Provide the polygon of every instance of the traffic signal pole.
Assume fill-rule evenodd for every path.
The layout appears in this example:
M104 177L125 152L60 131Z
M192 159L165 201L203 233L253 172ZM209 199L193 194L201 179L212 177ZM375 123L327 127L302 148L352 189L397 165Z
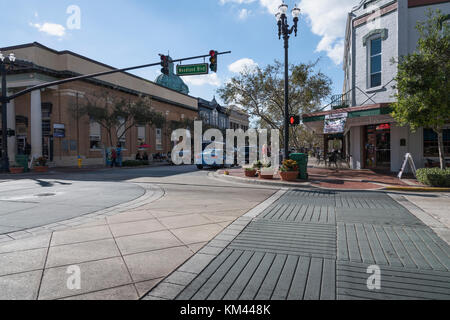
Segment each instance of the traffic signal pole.
M157 66L161 65L161 61L156 63L147 64L119 69L86 75L81 75L74 77L33 86L15 93L7 97L7 83L6 79L7 73L4 64L0 64L1 81L2 85L0 101L2 105L2 162L3 166L2 167L4 171L9 171L9 162L7 144L7 105L10 101L25 95L33 91L76 81L89 79L107 75L139 69ZM171 62L179 62L197 59L206 58L210 56L210 54L195 56L171 60ZM217 55L231 54L230 50L225 52L218 52ZM21 63L25 61L17 61Z
M1 107L2 113L2 167L4 171L9 171L9 165L8 148L7 139L8 141L7 124L7 105L8 101L5 97L7 96L6 75L6 68L4 64L0 64L0 69L2 80L2 94L1 99L2 109Z

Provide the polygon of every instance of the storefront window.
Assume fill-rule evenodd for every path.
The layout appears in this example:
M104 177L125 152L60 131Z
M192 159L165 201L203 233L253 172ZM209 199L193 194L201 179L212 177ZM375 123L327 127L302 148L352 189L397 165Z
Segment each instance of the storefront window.
M156 149L157 151L161 151L163 150L162 141L162 130L158 128L156 130Z
M438 135L431 129L425 129L423 134L424 138L424 157L439 157L438 142ZM444 153L446 157L450 157L450 129L445 129L443 133L444 147Z
M90 123L90 149L92 150L96 150L101 149L101 127L99 123L94 121L91 118Z

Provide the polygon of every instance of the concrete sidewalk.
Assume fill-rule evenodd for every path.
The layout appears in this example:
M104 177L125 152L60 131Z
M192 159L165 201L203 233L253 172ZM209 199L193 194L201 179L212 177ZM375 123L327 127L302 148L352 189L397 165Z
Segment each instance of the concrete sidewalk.
M343 299L450 299L450 247L421 220L384 192L358 192L303 190L290 190L268 207L256 214L242 217L226 229L186 263L162 282L147 295L145 299L220 300L293 300L322 299L326 300ZM368 279L376 269L380 270L381 288L369 288ZM430 216L422 217L426 222ZM407 198L401 198L410 204Z
M97 300L138 299L205 245L233 221L272 195L276 191L267 189L252 192L228 186L217 186L205 197L211 186L187 186L183 184L168 184L156 202L154 198L128 209L122 207L120 211L112 209L103 214L89 217L89 223L83 223L85 217L81 217L72 222L65 221L60 223L58 230L42 228L42 234L33 236L25 231L26 238L0 243L0 300L35 299L93 299ZM67 285L74 268L79 268L81 284L79 289Z

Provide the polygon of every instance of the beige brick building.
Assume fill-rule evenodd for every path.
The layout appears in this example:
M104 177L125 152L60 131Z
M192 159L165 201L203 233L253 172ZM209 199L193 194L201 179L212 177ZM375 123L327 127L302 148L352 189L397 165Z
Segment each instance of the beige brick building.
M138 151L138 145L145 143L151 147L146 151L149 155L158 153L167 154L172 148L170 137L170 121L178 122L186 119L195 120L198 116L198 99L161 86L155 83L128 73L122 72L87 80L74 82L31 92L12 101L8 106L8 128L16 131L15 137L8 138L9 157L12 164L16 155L27 152L36 157L45 155L53 166L76 166L78 154L87 165L104 163L105 147L109 146L106 130L99 125L90 121L87 115L78 120L73 111L87 102L85 98L102 92L117 98L124 98L128 100L138 99L139 96L148 96L151 100L151 107L165 116L166 122L162 129L149 126L133 127L126 135L122 142L124 159L133 159ZM5 55L14 52L18 60L30 62L30 67L14 70L7 75L7 86L10 94L36 85L75 76L113 70L114 68L69 51L56 51L37 43L28 44L0 49Z

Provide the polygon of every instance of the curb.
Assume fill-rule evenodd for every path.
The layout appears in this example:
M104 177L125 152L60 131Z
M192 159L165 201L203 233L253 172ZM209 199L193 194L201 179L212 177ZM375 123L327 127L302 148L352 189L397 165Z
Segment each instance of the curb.
M216 178L223 180L232 180L241 182L249 184L253 184L270 186L274 186L282 188L306 188L310 189L317 188L319 187L312 186L310 182L296 183L273 182L269 180L253 179L255 180L251 179L220 174L216 171L217 172L209 173L211 174Z
M385 186L381 186L376 189L354 189L332 188L328 188L316 186L312 185L311 182L305 182L304 184L298 183L294 183L292 184L280 182L278 183L274 182L270 182L270 180L259 180L261 179L254 180L250 180L245 178L232 176L228 176L214 172L209 174L211 176L217 179L222 180L226 180L230 181L233 180L236 182L259 185L272 186L282 188L298 188L314 190L325 190L346 191L350 192L353 191L358 192L356 191L377 192L384 191Z
M0 235L0 245L16 240L20 240L36 236L78 227L88 223L92 223L98 220L124 212L129 210L138 208L146 204L151 203L162 198L165 194L164 190L158 186L141 183L134 183L144 189L144 194L130 201L97 211L73 218L46 225L17 231Z
M203 271L254 219L258 216L266 209L285 194L288 189L283 188L236 220L215 237L205 246L175 270L141 298L140 300L173 300Z
M396 191L423 192L450 192L450 188L446 188L428 187L386 187L382 190L391 191Z

